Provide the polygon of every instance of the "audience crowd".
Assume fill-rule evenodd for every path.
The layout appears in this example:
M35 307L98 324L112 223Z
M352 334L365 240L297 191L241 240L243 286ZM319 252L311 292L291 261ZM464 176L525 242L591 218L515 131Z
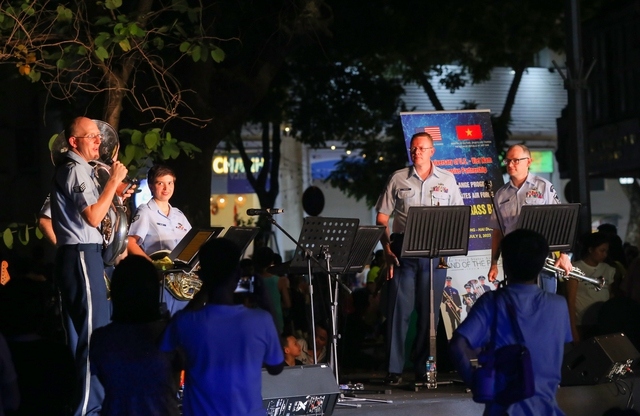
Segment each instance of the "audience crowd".
M372 254L371 263L358 275L341 276L353 293L339 290L336 324L339 337L334 334L325 276L314 277L309 283L308 276L291 272L272 249L260 248L250 258L237 262L228 270L219 266L230 258L215 252L237 249L224 245L204 250L218 263L205 265L203 289L186 308L170 319L160 314L158 272L144 257L129 256L116 267L111 280L111 323L94 331L90 344L91 370L105 387L105 397L101 414L156 414L160 415L195 414L213 404L201 402L204 390L216 383L224 383L230 398L250 378L257 378L259 386L249 383L254 392L259 391L260 377L254 368L266 368L275 375L283 365L293 366L329 362L336 358L342 372L383 370L386 363L384 344L385 325L384 306L386 289L384 256L381 251ZM75 377L73 355L65 344L57 293L47 272L52 266L42 266L42 253L37 253L38 262L13 262L9 269L12 279L0 288L0 415L69 415L76 397L72 387ZM591 277L603 277L606 284L598 293L587 283L568 279L558 290L567 300L574 342L595 336L623 331L640 350L640 330L633 319L640 315L640 258L636 247L621 242L614 227L602 226L598 232L583 236L573 258L573 263ZM217 375L205 374L198 368L202 350L235 350L223 360L251 363L252 372L239 375L229 363L217 362ZM258 395L253 396L241 413L222 407L218 414L262 414ZM203 327L212 327L215 334L226 334L214 345L197 344ZM236 342L229 344L232 329L245 338L252 331L255 338L244 340L253 350L238 351ZM215 319L214 310L235 321L231 326ZM264 331L247 330L254 327L272 328ZM311 300L310 283L317 286ZM334 339L338 357L332 357ZM258 310L257 314L245 314L245 310ZM311 304L316 317L312 321ZM182 401L187 408L178 409Z

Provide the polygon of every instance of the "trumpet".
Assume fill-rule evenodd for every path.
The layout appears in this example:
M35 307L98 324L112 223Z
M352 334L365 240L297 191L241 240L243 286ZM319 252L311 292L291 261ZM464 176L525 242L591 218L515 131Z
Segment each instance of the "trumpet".
M460 310L461 308L457 306L453 300L453 298L445 291L443 291L444 301L448 308L450 309L454 316L455 320L459 322L461 321L460 316Z
M543 269L556 274L558 278L570 279L574 279L584 281L593 284L596 291L600 291L605 285L604 277L600 277L594 278L586 276L584 272L579 269L580 268L573 267L570 273L567 276L566 273L562 268L556 267L554 259L547 257Z

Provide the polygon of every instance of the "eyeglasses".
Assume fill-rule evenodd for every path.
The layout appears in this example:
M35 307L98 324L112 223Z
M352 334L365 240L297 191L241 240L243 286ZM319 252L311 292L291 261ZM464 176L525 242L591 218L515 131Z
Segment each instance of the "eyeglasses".
M505 158L503 161L503 165L506 166L507 166L512 163L517 166L520 162L521 161L526 160L531 158L527 157L522 157L524 158L519 158L511 159Z
M417 152L424 153L428 150L433 149L433 147L412 147L408 149L412 154Z
M75 136L73 137L80 138L86 138L90 140L98 139L102 140L104 136L100 133L96 134L91 134L84 136Z

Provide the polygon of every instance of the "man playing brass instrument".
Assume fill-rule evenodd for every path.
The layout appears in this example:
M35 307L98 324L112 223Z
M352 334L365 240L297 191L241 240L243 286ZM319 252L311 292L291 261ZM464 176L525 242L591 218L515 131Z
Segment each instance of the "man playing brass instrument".
M101 190L94 173L94 168L88 163L99 158L102 135L96 123L87 117L77 117L63 131L66 138L64 160L56 165L51 196L51 215L57 248L54 276L61 292L63 312L69 317L72 324L67 330L68 341L76 360L78 399L78 406L75 410L76 415L99 414L104 393L96 377L89 373L88 351L89 340L94 329L110 322L110 308L104 280L103 247L103 236L99 228L109 210L113 200L127 174L127 168L118 161L113 162L110 178ZM131 189L121 196L125 198L131 195Z
M522 205L536 205L559 204L560 200L552 184L547 180L529 172L529 167L532 162L530 150L524 144L516 144L509 148L503 161L511 180L496 192L494 201L495 207L491 220L492 235L491 266L487 276L490 281L494 281L498 274L497 264L500 257L500 243L503 237L515 230ZM563 253L556 262L556 266L564 270L567 276L571 271L572 267L569 257ZM555 276L551 278L541 278L541 287L548 292L556 293L557 283Z

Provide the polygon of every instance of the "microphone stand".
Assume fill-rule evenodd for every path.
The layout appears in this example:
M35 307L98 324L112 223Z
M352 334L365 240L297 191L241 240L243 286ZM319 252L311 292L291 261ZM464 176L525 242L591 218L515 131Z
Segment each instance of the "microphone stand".
M309 281L310 303L311 310L313 350L314 360L314 364L317 364L317 354L315 342L316 335L315 332L315 316L313 284L311 261L315 262L315 265L328 275L330 280L333 278L335 282L341 286L346 292L350 294L353 292L338 279L331 275L330 271L329 260L326 266L321 263L318 259L314 257L312 251L304 247L280 225L275 220L270 212L265 212L264 214L269 222L277 228L304 253L304 257L307 262Z

